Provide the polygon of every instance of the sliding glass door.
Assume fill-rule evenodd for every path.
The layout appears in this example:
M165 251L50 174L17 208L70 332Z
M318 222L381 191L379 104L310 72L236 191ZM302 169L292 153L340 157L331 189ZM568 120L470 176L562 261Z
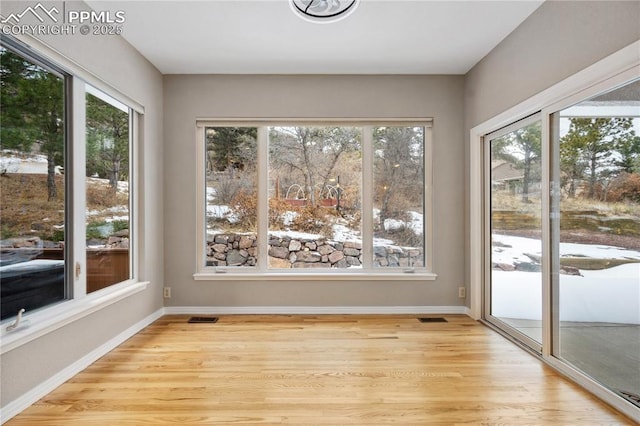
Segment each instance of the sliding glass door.
M536 115L493 133L485 138L485 188L488 195L485 208L486 250L488 256L486 268L486 299L485 303L486 319L539 352L542 340L542 276L541 261L542 257L541 212L541 118Z
M610 390L640 406L640 81L635 81L561 109L552 114L552 181L556 190L552 193L551 236L552 257L554 264L552 278L554 322L552 354Z
M618 408L630 413L640 407L640 80L637 73L627 72L545 107L534 115L484 136L484 290L483 319L537 352L548 362Z

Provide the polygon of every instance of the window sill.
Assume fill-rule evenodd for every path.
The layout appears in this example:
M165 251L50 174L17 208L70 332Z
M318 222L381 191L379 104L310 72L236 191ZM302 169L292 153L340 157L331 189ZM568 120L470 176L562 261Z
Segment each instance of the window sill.
M127 281L79 299L65 301L44 309L24 314L21 324L28 322L28 326L20 326L15 330L10 332L6 331L7 326L13 323L16 319L12 318L2 322L0 350L0 354L3 354L91 314L112 304L145 290L150 282L137 282Z
M256 273L247 273L232 271L208 271L193 274L194 281L217 281L221 280L230 281L251 281L255 280L264 281L298 281L302 280L317 281L329 280L334 281L344 280L349 281L433 281L437 279L437 274L429 272L397 272L379 273L365 272L343 273L321 273L315 272L303 273L299 272L293 273L276 272Z

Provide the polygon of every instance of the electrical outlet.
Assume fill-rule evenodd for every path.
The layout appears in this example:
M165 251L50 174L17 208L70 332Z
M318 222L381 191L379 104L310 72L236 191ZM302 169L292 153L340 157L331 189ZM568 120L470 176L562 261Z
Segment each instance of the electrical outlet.
M464 287L459 287L458 292L458 297L461 298L466 298L466 288Z
M163 297L166 298L171 298L171 288L169 287L164 287L163 290Z

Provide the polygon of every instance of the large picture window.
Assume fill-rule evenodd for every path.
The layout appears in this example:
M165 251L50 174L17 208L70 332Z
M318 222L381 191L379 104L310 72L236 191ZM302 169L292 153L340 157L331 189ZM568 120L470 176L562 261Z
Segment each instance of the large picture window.
M430 123L378 123L374 126L357 123L332 124L328 123L270 123L256 127L250 123L228 123L204 122L198 124L198 139L202 154L200 179L204 184L201 192L203 236L198 243L202 254L201 273L229 272L248 273L286 272L367 273L396 272L430 272L428 258L430 203L428 196L430 170L428 166Z

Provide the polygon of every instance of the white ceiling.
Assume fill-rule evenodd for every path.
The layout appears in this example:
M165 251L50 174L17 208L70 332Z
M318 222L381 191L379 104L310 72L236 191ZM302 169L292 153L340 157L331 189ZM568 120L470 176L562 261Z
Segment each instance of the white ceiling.
M343 20L328 24L307 22L294 14L287 0L167 1L121 1L87 0L94 10L126 11L126 21L123 25L123 36L164 74L465 74L536 9L544 1L490 1L362 0L355 12Z

